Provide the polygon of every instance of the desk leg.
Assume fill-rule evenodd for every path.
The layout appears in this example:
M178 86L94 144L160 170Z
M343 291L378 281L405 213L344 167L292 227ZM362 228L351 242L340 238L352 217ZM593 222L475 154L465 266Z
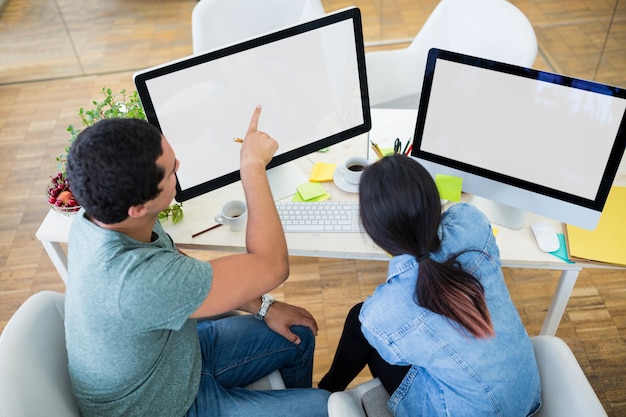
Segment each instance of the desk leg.
M540 335L555 335L560 322L580 271L578 270L563 270L560 277L553 297L541 330Z
M67 265L67 256L59 242L41 241L43 246L58 272L62 279L64 283L67 283L68 270Z

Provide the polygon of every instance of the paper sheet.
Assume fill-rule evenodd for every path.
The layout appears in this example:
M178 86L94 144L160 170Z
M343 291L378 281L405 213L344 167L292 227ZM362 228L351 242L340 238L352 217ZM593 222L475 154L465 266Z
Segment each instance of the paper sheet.
M612 186L598 225L595 230L587 230L566 224L569 254L573 260L580 259L622 265L626 265L626 187L618 186Z

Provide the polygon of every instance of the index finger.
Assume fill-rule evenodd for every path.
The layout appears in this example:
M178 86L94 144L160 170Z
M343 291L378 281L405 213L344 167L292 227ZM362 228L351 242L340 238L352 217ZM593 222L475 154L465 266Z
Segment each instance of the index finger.
M248 133L254 132L257 131L259 118L260 117L261 107L259 104L255 109L249 124Z

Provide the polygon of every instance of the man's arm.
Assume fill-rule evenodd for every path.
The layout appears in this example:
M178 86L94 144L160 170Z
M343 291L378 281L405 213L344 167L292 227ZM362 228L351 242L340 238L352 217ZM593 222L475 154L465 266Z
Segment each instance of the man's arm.
M270 189L265 169L278 147L277 142L265 133L257 130L261 107L256 107L246 135L242 144L240 172L248 208L248 217L246 235L246 243L247 253L228 256L211 261L213 269L213 280L211 288L205 300L192 317L201 317L214 315L246 305L252 301L260 300L261 295L275 288L287 279L289 272L288 253L284 234Z

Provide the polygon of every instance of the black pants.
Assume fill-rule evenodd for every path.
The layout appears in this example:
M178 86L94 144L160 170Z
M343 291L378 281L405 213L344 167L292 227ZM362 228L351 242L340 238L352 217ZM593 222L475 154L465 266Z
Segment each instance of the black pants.
M397 366L387 363L367 341L361 330L361 326L358 316L363 303L359 303L352 308L348 314L335 356L329 372L320 380L319 388L334 392L344 390L367 364L373 377L378 377L389 394L395 391L411 366Z

